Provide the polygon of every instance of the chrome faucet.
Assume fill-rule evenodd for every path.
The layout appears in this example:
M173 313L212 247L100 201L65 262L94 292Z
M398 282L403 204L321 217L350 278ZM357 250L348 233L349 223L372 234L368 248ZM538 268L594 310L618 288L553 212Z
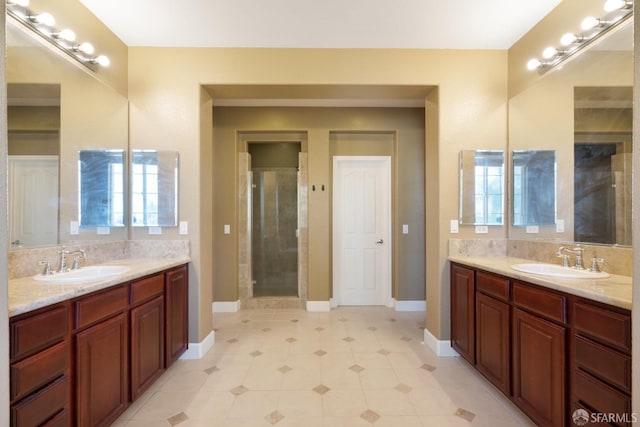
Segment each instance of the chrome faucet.
M65 246L62 246L60 253L59 251L60 257L60 262L58 271L59 273L68 272L69 268L67 265L67 256L72 255L78 254L74 260L71 269L79 269L80 267L79 262L79 258L85 259L86 255L84 250L80 250L70 251L65 250Z
M560 247L557 252L557 256L562 258L562 265L565 267L570 267L569 256L562 252L569 252L575 254L575 264L573 268L580 270L584 270L585 268L583 264L583 258L584 248L579 247L571 248L564 247Z

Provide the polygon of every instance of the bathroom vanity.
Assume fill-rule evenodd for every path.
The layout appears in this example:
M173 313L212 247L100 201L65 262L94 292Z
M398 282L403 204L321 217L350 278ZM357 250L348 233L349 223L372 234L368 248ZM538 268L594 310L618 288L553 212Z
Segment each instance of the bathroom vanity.
M76 285L42 284L29 277L10 281L10 373L11 426L102 426L110 424L134 401L188 348L188 259L169 260L135 260L119 262L132 266L127 274L111 279Z
M520 261L508 258L476 258L452 257L451 262L451 344L455 350L537 424L547 426L572 426L571 415L579 408L590 414L615 414L619 417L613 425L627 426L631 424L631 277L613 276L607 279L557 279L519 273L510 269L510 265Z

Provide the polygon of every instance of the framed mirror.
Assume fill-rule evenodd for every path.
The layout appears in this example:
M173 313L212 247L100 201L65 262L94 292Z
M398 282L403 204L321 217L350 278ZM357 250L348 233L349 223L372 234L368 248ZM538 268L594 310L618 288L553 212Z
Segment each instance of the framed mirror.
M9 156L30 156L25 160L41 162L31 171L41 176L46 175L46 187L37 186L45 195L37 198L41 204L46 200L46 205L28 211L39 212L46 207L47 221L26 217L19 212L11 213L9 229L21 232L11 234L9 243L12 249L28 248L66 243L71 240L96 239L123 240L128 238L127 222L110 230L109 235L97 235L96 229L89 226L81 227L76 234L71 225L77 222L80 209L78 153L84 150L128 150L128 100L114 89L100 81L91 71L79 66L58 49L51 49L41 38L7 15L6 30L6 71L9 125ZM33 201L35 192L24 188L17 180L9 179L13 200ZM45 238L31 239L28 221L43 228L35 233ZM49 156L49 162L42 162L34 156ZM57 158L57 170L51 165Z
M630 203L631 199L629 159L633 150L631 139L632 126L630 118L632 114L630 95L633 90L633 22L627 22L594 44L559 69L550 70L530 86L509 99L508 139L510 151L556 151L556 224L541 225L538 234L527 234L526 227L516 226L510 220L509 239L546 239L554 241L631 245ZM515 208L510 200L510 213Z
M78 166L79 172L79 223L81 227L125 227L125 150L81 150L79 154Z
M500 150L462 150L459 157L460 207L459 223L465 225L502 225L504 221L504 152Z
M513 150L512 155L512 214L514 226L532 226L554 225L556 221L556 155L555 150Z
M178 225L178 152L174 151L140 150L132 150L131 179L131 224L135 227L151 226L166 227L174 227Z

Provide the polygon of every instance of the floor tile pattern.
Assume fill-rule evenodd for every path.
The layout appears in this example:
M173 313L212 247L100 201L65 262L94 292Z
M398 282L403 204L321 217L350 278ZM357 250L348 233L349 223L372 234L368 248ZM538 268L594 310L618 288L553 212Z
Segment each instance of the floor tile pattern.
M476 426L499 427L534 426L527 418L474 370L458 358L439 358L423 345L424 312L398 312L382 307L342 307L327 313L311 313L297 309L266 309L214 314L216 343L212 350L200 360L179 360L115 422L116 427L167 426L190 427L292 427L445 427Z

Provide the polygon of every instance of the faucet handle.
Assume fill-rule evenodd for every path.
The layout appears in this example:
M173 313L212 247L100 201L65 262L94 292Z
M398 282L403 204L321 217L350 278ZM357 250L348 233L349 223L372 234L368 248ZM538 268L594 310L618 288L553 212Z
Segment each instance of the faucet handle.
M52 275L53 273L50 263L48 260L42 260L37 264L42 265L44 265L45 266L43 271L42 274L43 275Z
M602 258L593 257L592 259L591 268L589 268L589 271L594 272L601 272L600 264L605 262L606 261Z
M556 255L557 257L562 258L562 266L565 267L570 267L569 256L569 255L561 253L562 247L561 250L558 251Z

